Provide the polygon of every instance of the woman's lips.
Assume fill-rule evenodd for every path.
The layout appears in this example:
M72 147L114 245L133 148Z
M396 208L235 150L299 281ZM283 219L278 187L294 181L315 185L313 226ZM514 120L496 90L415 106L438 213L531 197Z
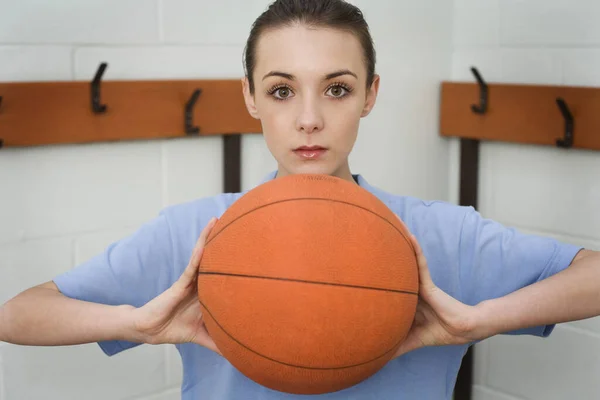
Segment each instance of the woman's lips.
M299 157L306 160L315 160L321 158L325 153L328 150L319 146L303 146L294 150L294 153Z

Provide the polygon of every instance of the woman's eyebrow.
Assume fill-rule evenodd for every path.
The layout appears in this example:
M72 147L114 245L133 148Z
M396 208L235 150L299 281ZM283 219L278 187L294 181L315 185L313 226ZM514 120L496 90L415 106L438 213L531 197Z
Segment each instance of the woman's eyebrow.
M345 75L349 75L353 76L358 79L357 75L351 71L347 69L343 69L345 70L340 70L326 75L325 80L333 79L334 78Z
M329 80L341 76L345 75L349 75L353 76L358 79L357 75L351 71L347 69L343 69L327 74L324 79ZM291 74L279 71L272 71L263 76L263 80L269 77L273 76L277 76L285 78L289 80L295 80L295 76Z
M293 75L286 73L278 71L272 71L268 73L263 77L263 80L269 77L274 76L279 76L285 78L289 80L295 80L295 78Z

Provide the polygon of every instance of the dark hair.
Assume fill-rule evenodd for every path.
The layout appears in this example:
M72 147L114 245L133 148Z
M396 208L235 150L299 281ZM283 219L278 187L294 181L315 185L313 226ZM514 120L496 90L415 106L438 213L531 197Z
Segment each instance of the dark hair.
M299 23L305 24L312 27L326 27L346 30L355 35L361 43L367 71L367 89L371 86L374 78L376 57L372 38L367 24L360 9L342 0L275 0L256 20L253 24L244 51L244 69L249 81L250 94L254 94L254 83L253 74L256 64L256 46L261 33L267 30Z

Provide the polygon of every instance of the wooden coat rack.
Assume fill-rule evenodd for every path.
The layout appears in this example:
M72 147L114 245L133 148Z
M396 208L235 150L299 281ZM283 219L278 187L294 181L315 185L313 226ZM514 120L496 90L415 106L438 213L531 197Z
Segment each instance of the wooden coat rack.
M241 92L241 80L203 80L101 81L108 64L102 62L91 82L34 82L0 83L0 147L19 147L64 144L79 144L99 142L163 139L197 136L222 135L224 142L224 191L229 192L241 192L241 135L261 133L262 129L259 121L248 115Z
M564 149L600 150L600 88L544 85L492 84L485 82L477 68L471 67L476 83L450 82L442 82L440 101L440 136L460 138L460 183L459 204L478 208L479 149L481 141L496 141L531 145L552 146ZM468 400L472 399L473 349L470 347L464 358L459 372L454 395L456 400Z

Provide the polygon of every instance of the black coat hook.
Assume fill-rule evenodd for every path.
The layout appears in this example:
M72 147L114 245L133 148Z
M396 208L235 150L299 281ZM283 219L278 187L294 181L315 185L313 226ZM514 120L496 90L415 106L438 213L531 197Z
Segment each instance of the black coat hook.
M565 120L565 126L564 137L556 140L556 146L563 148L571 148L573 145L574 121L573 117L566 103L563 99L559 97L555 100Z
M201 89L196 89L193 93L190 98L186 104L185 109L185 130L186 134L199 134L199 128L193 125L193 109L196 103L198 98L202 91Z
M91 103L92 109L94 113L105 113L107 106L103 104L101 104L100 99L100 83L103 75L107 67L107 63L103 62L100 65L91 84Z
M483 114L487 112L488 98L488 87L486 83L481 76L479 72L475 67L471 67L471 70L479 84L480 90L480 104L471 106L473 112L480 114Z

